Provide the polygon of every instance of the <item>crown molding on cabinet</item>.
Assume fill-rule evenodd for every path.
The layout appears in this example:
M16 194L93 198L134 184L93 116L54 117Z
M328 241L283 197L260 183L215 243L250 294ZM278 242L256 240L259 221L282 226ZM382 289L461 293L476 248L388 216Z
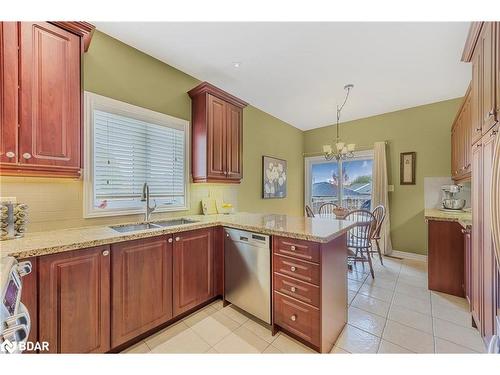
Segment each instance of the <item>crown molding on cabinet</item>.
M49 23L53 24L59 27L75 34L82 38L83 44L84 52L87 52L95 29L95 26L87 22L81 21L49 21Z
M474 50L484 23L485 22L472 22L470 26L469 30L463 51L461 61L466 62L471 62Z

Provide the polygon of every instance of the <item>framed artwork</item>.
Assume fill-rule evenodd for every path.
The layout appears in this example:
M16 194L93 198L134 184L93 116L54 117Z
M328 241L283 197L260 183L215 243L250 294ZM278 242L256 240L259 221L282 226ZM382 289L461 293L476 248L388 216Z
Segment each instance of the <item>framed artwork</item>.
M400 154L400 185L416 185L416 152L406 152Z
M287 162L284 160L268 156L262 156L263 184L262 190L264 199L285 198L287 194Z

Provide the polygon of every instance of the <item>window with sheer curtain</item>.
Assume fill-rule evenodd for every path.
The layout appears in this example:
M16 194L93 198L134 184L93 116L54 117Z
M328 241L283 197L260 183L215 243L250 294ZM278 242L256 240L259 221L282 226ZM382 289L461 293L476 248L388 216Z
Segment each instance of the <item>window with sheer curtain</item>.
M188 122L143 108L90 93L86 93L86 132L85 205L85 213L87 217L131 214L144 212L145 202L141 201L144 182L149 185L151 199L155 200L159 211L185 210L188 206L187 197L188 187Z

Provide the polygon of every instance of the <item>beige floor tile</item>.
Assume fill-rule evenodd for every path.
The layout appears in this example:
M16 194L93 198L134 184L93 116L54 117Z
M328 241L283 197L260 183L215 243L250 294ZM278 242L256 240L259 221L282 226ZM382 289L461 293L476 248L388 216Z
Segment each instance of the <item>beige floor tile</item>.
M121 352L123 354L145 354L150 352L150 350L149 348L144 341L141 341L136 344L126 349Z
M386 321L386 319L382 317L365 311L355 307L350 307L348 311L348 323L351 325L368 332L379 337L381 337Z
M402 306L392 305L389 311L388 318L389 319L397 322L428 333L433 335L432 321L432 317L428 315L413 311Z
M294 353L298 354L303 353L316 353L312 349L293 339L282 333L280 333L272 345L282 352L285 353Z
M241 326L240 327L233 332L233 333L252 346L256 348L259 352L263 352L267 347L269 343L261 338L257 335L245 327Z
M336 346L334 346L334 347L330 353L333 354L351 354L351 353L343 349Z
M398 270L388 269L381 267L376 267L374 268L375 274L375 279L383 279L389 281L396 281L398 278L400 273Z
M157 346L150 351L153 353L161 353L165 354L170 353L204 353L210 349L210 345L197 335L193 330L189 328L175 336L169 340Z
M436 336L435 340L436 346L436 353L443 354L457 354L468 353L477 354L479 353L473 350L440 338Z
M231 334L227 336L217 344L213 348L219 353L239 354L254 353L261 353L261 351L249 343L239 336L232 332Z
M428 289L423 287L418 287L401 282L398 281L397 285L396 286L396 292L399 293L406 294L410 296L415 299L419 299L427 301L430 301L430 293Z
M424 314L431 315L431 306L430 299L424 300L426 299L421 299L417 300L410 295L406 294L400 293L396 291L393 298L392 304L395 305L404 307L410 310L416 311Z
M219 354L212 346L210 349L207 349L209 350L204 353L206 354Z
M198 335L210 345L213 346L224 338L232 332L227 326L221 323L212 316L209 316L192 326L191 329L195 331ZM225 319L230 320L229 318L225 317Z
M417 353L434 353L434 340L432 335L427 333L390 320L388 320L386 324L382 338L395 344Z
M398 345L396 345L388 341L382 339L377 353L382 354L407 354L414 353Z
M380 342L380 338L367 332L353 326L347 324L335 345L351 353L376 353Z
M233 331L238 328L241 324L237 322L230 318L220 310L210 316L211 317L216 320L221 324L231 331Z
M358 308L363 310L386 318L388 313L390 304L381 300L361 294L357 294L351 305Z
M217 310L219 310L223 308L223 303L222 299L218 299L220 300L215 301L211 304L209 305L213 308Z
M443 293L432 291L431 294L431 302L433 306L440 305L438 306L469 312L469 305L466 299L459 297Z
M350 305L355 297L357 293L352 291L348 290L348 304Z
M263 325L250 319L245 323L243 324L243 328L244 327L252 332L262 339L269 343L272 343L277 337L277 335L273 336L272 337L272 332L270 328Z
M212 311L205 308L197 311L187 317L183 319L183 321L187 326L191 327L211 315Z
M463 327L453 323L437 318L433 318L434 333L436 337L438 337L479 352L485 352L485 346L479 333L476 329Z
M236 322L241 325L245 323L249 318L240 312L233 306L229 305L231 306L227 306L220 310L223 313L230 318Z
M365 280L364 285L372 286L384 289L388 289L388 290L392 291L395 289L396 283L396 279L392 280L386 279L379 277L378 278L376 273L375 276L375 280L370 277L369 277Z
M158 332L152 335L145 339L145 341L149 348L152 349L168 341L179 334L189 329L189 328L185 323L181 321Z
M369 273L369 267L368 265L364 265L364 263L358 262L356 263L358 264L352 264L352 271L355 272L364 274L368 275Z
M424 277L408 275L401 273L399 276L398 281L406 284L427 289L428 287L428 280L426 276Z
M468 310L464 310L455 308L448 307L448 306L440 303L436 303L432 302L432 313L433 317L434 317L449 321L467 328L472 328L472 319L471 315Z
M360 289L358 293L359 293L382 300L386 302L391 302L394 293L393 290L381 288L373 285L364 284Z
M363 282L350 279L348 279L348 290L355 292L356 292L360 289L363 284Z
M360 273L352 271L348 271L347 276L347 278L351 280L363 282L366 278L368 275L365 273Z
M284 354L281 351L272 345L269 345L263 352L263 354Z

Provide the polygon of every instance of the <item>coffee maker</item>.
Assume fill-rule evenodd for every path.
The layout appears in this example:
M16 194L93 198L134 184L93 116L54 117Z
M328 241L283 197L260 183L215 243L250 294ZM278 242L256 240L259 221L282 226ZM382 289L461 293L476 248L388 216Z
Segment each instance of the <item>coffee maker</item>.
M465 207L466 201L465 199L460 199L455 196L462 190L463 186L461 185L455 185L443 185L441 188L442 192L443 190L442 207L445 210L461 211Z

